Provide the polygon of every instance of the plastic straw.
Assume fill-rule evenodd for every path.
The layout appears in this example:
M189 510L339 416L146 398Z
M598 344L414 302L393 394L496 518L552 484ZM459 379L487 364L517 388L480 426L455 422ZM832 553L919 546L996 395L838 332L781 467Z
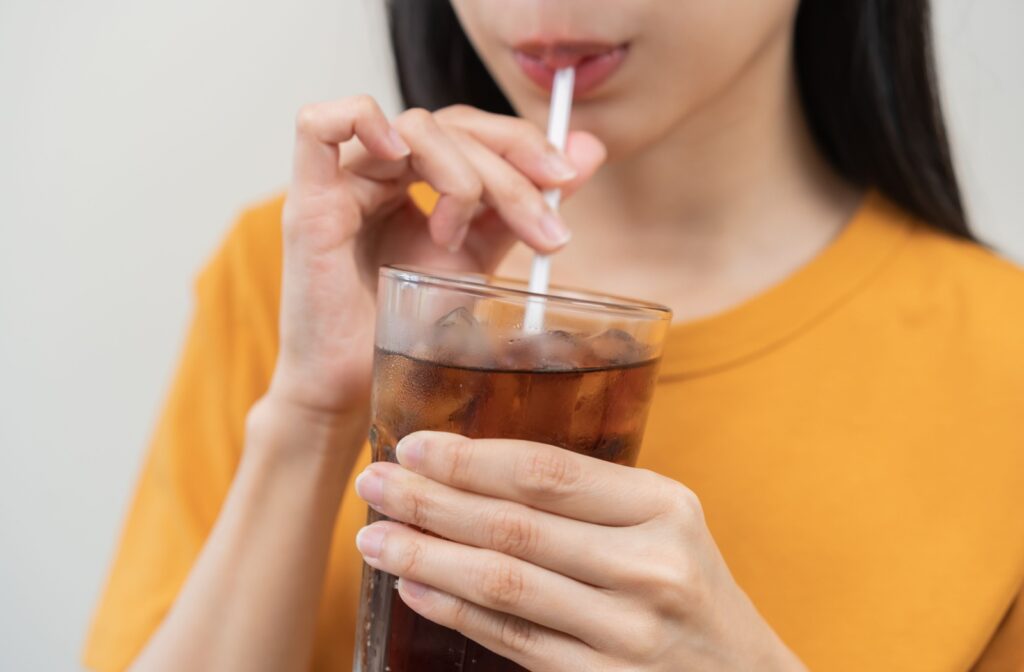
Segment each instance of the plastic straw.
M555 74L549 114L547 134L548 141L561 152L565 150L571 112L575 79L575 69L571 67L557 70ZM531 293L543 294L548 291L550 275L550 257L546 255L536 254L532 262L528 288ZM527 303L524 327L527 332L538 333L543 330L543 299L533 298ZM560 189L552 189L544 192L544 198L553 212L559 209L562 194Z

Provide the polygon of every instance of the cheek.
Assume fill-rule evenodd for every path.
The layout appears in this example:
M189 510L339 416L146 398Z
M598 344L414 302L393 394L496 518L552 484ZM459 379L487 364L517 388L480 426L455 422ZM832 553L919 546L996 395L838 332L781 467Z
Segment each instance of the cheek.
M516 15L500 0L451 0L451 4L463 30L483 60L490 65L490 59L496 51L500 43L503 25L507 17Z
M649 47L645 65L647 72L664 79L665 93L688 91L693 103L701 104L707 96L717 95L775 46L787 43L792 33L792 27L799 0L718 0L712 3L701 0L681 0L677 2L663 1L657 3L658 11L654 14L649 40L645 39L641 46ZM687 86L673 86L672 81L689 81Z
M508 45L514 40L514 36L531 34L523 27L529 24L528 18L532 13L527 6L534 0L511 3L507 0L451 0L452 6L466 35L469 39L478 55L521 116L537 121L543 118L535 115L542 108L535 105L542 96L527 86L518 75L517 66Z
M681 123L693 120L696 114L734 95L756 100L767 88L759 84L776 85L779 70L788 68L789 44L798 0L662 0L654 3L647 29L636 42L616 96L577 108L574 117L574 127L593 132L608 144L610 161L655 142Z
M690 88L697 96L720 91L774 45L789 39L798 0L720 0L716 2L686 0L678 3L659 3L663 7L675 5L675 9L665 10L656 32L652 32L649 55L651 70L672 78L681 77L694 84Z

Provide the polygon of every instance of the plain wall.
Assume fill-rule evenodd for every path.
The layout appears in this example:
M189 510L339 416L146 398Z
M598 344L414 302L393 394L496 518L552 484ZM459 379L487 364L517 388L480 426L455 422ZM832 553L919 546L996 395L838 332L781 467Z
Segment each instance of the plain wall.
M84 634L107 568L150 430L170 377L187 320L192 279L242 205L281 188L288 178L293 113L304 102L369 91L396 110L379 7L383 0L178 0L174 2L0 0L0 371L0 670L75 670ZM1002 249L1023 260L1024 158L1024 47L1018 33L1024 22L1024 4L1017 0L939 0L937 16L945 90L959 163L979 231Z

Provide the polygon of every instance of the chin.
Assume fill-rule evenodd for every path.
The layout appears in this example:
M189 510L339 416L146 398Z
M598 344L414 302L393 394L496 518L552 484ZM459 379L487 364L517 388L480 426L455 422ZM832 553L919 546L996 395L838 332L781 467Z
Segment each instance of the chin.
M579 101L574 104L571 125L571 130L588 132L599 138L605 145L608 152L607 162L611 163L626 158L657 142L661 135L648 126L638 125L635 119L644 117L622 99L605 98ZM519 116L529 120L542 129L546 128L549 111L548 98L523 92L516 92L509 96Z
M589 101L576 107L573 112L571 126L573 130L589 132L601 140L607 149L607 163L614 163L640 153L664 139L670 132L657 122L665 120L651 118L641 109L629 105L627 100Z

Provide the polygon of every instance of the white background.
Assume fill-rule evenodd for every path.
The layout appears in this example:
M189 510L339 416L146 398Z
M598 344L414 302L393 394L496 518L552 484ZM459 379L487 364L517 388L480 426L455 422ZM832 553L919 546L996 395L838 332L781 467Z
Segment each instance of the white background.
M173 368L188 314L192 279L241 205L278 190L287 180L293 113L303 102L369 91L396 109L379 0L185 0L158 3L130 0L0 0L0 365L0 670L75 670L86 626L101 585L151 425ZM937 0L937 19L945 91L961 170L977 225L984 237L1019 259L1024 259L1024 130L1024 41L1018 39L1024 16L1021 0Z

